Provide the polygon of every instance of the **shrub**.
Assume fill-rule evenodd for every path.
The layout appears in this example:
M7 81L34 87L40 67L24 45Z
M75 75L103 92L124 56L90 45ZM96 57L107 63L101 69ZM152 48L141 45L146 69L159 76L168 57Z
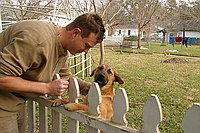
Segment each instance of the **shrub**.
M127 36L129 37L124 37L124 41L137 41L138 37L136 36Z

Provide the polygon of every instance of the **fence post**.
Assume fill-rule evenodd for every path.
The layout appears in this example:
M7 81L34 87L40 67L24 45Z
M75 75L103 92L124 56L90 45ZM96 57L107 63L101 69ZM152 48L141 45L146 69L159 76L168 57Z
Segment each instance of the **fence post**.
M185 116L182 122L183 130L184 128L184 133L199 133L200 131L200 103L194 103L192 107L187 111Z
M93 73L92 72L92 56L93 55L89 54L89 74ZM91 49L88 51L91 52Z
M161 105L157 96L158 95L151 94L151 96L144 105L143 110L143 119L144 123L142 129L143 132L146 133L160 133L159 129L158 128L159 123L162 121L162 110Z
M53 110L52 111L52 132L55 133L53 132L58 133L62 133L62 114Z
M34 133L35 131L36 124L36 120L35 113L36 115L35 106L35 102L31 100L28 100L28 133Z
M99 106L102 100L101 97L101 93L98 83L93 82L88 93L88 106L89 104L88 113L89 113L93 115L99 116L100 115L100 111ZM94 127L87 126L86 129L86 133L98 133L98 129L92 128Z
M47 111L47 107L44 106L39 103L39 133L48 133L48 118Z
M74 57L74 73L76 74L77 73L77 69L76 64L77 64L76 57Z
M53 110L52 111L52 131L53 133L56 132L57 133L61 133L62 131L62 114ZM56 74L56 78L59 79L61 79L59 74ZM55 97L61 99L61 96L56 97L58 96Z
M81 52L81 59L82 71L81 69L82 73L82 79L86 78L85 77L85 69L84 71L85 65L84 61L85 59L84 53L85 55L84 51L82 54Z
M79 96L80 95L78 82L76 78L70 78L68 90L69 90L69 101L72 103L78 103L78 99L77 99ZM79 133L79 121L72 119L68 117L68 133Z

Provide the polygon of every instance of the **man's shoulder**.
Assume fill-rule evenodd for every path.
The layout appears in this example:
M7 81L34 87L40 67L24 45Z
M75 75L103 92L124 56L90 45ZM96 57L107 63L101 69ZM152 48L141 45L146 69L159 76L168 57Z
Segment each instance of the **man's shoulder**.
M59 28L59 27L53 24L49 23L45 21L35 20L24 20L22 21L18 21L20 22L16 23L16 26L23 28L21 29L26 28L33 29L38 28L42 30L43 29L49 28L48 29L50 28L55 29Z
M50 38L54 37L54 36L59 34L59 27L54 25L47 22L36 20L25 20L27 21L23 21L17 22L19 23L15 26L16 30L17 31L22 32L19 34L23 34L21 35L32 38L35 42L40 43L46 40L46 39L48 40Z

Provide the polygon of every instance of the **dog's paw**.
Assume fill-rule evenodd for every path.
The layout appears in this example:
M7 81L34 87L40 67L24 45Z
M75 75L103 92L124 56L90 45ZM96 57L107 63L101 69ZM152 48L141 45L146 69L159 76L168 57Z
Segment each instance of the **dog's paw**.
M69 103L69 100L67 99L55 99L52 104L51 106L54 107L60 106L61 105Z
M55 107L59 106L63 104L61 100L62 99L55 99L52 104L52 105L50 106Z
M75 103L67 103L69 104L64 104L64 108L69 111L73 111L77 110L77 104Z

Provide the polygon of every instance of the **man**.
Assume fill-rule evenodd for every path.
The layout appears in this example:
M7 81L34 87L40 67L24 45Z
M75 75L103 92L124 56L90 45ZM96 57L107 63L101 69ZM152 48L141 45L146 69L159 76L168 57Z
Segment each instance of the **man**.
M88 50L103 40L105 30L100 17L94 13L87 13L76 18L75 20L65 27L59 27L45 22L37 21L21 21L8 28L0 34L0 129L1 129L0 133L25 133L25 122L24 109L25 101L28 97L28 94L47 94L53 96L58 96L63 94L68 86L69 75L70 75L68 67L66 63L69 51L72 54L84 52L88 53ZM90 85L90 84L78 79L80 87L80 91L82 94L86 94ZM56 73L60 73L61 79L53 79Z

